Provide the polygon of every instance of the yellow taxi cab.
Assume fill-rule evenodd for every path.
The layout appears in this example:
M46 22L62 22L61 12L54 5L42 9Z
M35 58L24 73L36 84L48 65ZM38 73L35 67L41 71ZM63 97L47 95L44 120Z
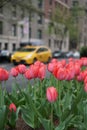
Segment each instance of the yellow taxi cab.
M49 48L45 46L28 46L30 45L23 47L21 48L17 51L11 55L11 61L14 65L17 64L21 63L26 64L31 64L38 60L42 62L49 62L52 57L52 53L50 49L51 48Z

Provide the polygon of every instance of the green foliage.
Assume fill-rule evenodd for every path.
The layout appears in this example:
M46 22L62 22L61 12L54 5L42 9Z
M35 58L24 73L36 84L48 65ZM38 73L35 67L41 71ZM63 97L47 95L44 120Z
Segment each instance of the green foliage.
M20 109L20 106L15 113L14 111L10 112L9 111L9 115L7 120L7 124L10 128L14 129L16 126L16 122L17 122Z
M57 7L59 8L56 7L56 8L53 15L51 20L54 24L49 28L55 28L53 29L58 31L54 31L56 35L60 35L63 39L65 35L66 36L67 32L69 32L69 38L71 43L75 44L76 47L77 45L77 44L79 41L79 35L81 30L80 29L80 24L79 19L83 18L84 16L84 11L85 13L84 9L85 8L81 6L81 7L77 5L78 6L72 7L70 10L69 8L63 9L61 12L61 8Z
M0 82L0 130L4 130L7 122L7 118L8 112L7 107L5 103L5 99L4 95L6 95L6 92L2 90L2 84Z
M5 130L5 128L7 120L7 114L8 114L6 105L2 105L4 106L0 106L0 130Z
M81 46L80 52L80 56L83 57L87 57L87 46L83 46L82 48Z
M44 77L46 78L42 80L38 79L39 80L34 79L33 82L33 87L30 83L30 80L28 84L26 83L24 89L20 88L20 86L16 81L13 85L13 88L11 93L8 93L5 91L0 90L0 99L2 99L2 102L0 102L0 130L4 130L6 128L6 124L7 125L12 129L16 127L16 123L19 115L24 121L24 122L32 128L35 129L39 128L42 126L43 126L45 130L68 130L72 127L79 130L87 130L87 94L84 90L84 83L82 82L78 82L74 77L73 79L69 81L65 80L59 80L55 78L55 76L50 73L49 79L48 77ZM46 91L49 86L55 86L55 87L58 92L58 97L56 101L54 102L49 102L46 97ZM13 112L9 111L9 104L13 102L17 105L17 110L16 112L12 111ZM55 124L55 121L57 121L57 124Z

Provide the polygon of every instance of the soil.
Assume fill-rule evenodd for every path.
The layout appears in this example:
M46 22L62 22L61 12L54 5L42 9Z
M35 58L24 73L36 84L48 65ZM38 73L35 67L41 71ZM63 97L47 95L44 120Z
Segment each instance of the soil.
M42 127L34 129L27 125L23 120L24 119L19 118L17 122L16 127L15 129L10 128L7 126L6 130L46 130ZM70 128L67 130L76 130L76 128ZM60 122L58 122L56 120L55 125L56 125Z
M34 129L29 126L20 118L19 118L16 125L16 129L15 127L14 129L10 128L7 126L6 130L44 130L44 128L43 127L35 129Z

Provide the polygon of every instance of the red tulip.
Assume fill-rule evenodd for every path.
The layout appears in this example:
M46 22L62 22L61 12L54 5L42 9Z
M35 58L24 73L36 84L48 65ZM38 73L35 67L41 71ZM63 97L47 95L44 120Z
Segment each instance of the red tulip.
M48 87L46 91L46 96L48 101L51 102L55 102L57 100L58 94L57 89L53 86L49 87Z
M61 64L62 64L64 68L66 64L66 60L64 59L62 61L61 59Z
M35 64L34 65L32 64L29 69L31 70L33 74L33 78L37 78L38 77L38 73L40 66Z
M76 76L76 79L79 81L83 81L83 72L80 72L80 74Z
M67 68L65 71L65 80L71 81L70 80L74 79L75 75L75 72L73 68Z
M29 70L28 68L24 74L25 78L29 80L33 78L34 78L34 74L33 70L29 68Z
M9 75L8 71L2 68L0 68L0 81L4 81L8 80L9 76Z
M16 105L13 103L12 102L9 106L9 109L12 113L12 109L15 113L16 111Z
M71 80L75 77L75 73L74 64L75 63L71 62L70 63L66 65L66 73L65 80Z
M51 63L57 63L59 61L57 59L53 58L51 61Z
M85 66L87 66L87 58L86 57L82 57L80 60L82 61L82 65Z
M49 72L53 72L53 71L57 64L57 62L52 62L54 63L49 63L47 67L47 68Z
M68 61L70 62L74 62L74 58L69 58Z
M65 78L65 68L61 68L63 67L59 68L56 74L56 78L59 80L64 80Z
M46 66L44 65L40 67L38 71L38 79L39 77L42 81L45 77L46 75Z
M83 65L82 61L83 62L81 59L77 59L76 62L77 63L80 65L81 68Z
M76 62L74 66L75 74L75 75L79 75L80 71L81 71L81 68L79 64L77 63Z
M17 67L13 68L12 68L10 72L10 73L13 77L17 77L19 73L17 69L15 68Z
M20 74L24 74L26 71L26 66L22 64L18 65L18 70Z
M87 92L87 82L86 84L85 82L84 87L85 92Z
M41 64L41 62L39 61L37 61L33 64L36 65L40 66Z
M57 73L58 69L57 66L56 66L53 71L52 74L56 77L57 77Z

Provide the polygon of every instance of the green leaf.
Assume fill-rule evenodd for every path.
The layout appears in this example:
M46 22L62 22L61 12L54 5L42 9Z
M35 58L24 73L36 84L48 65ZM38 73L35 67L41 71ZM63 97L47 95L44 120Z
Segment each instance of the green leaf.
M39 118L40 121L45 129L46 130L51 130L51 124L50 120L44 119L43 118Z
M32 110L30 106L30 108L26 106L22 106L21 108L22 116L23 119L30 127L35 128L34 119L35 115L33 110Z
M67 92L63 99L62 104L63 102L63 111L65 111L68 107L69 111L71 109L72 101L72 95L68 92Z
M8 124L11 128L15 128L16 126L16 121L17 121L20 109L20 107L18 107L16 112L13 111L11 112L9 117L8 118Z
M0 106L3 106L4 104L4 99L5 91L4 90L2 91L1 87L0 90Z
M56 130L66 130L68 127L70 123L73 118L73 115L69 115L64 121L61 121L59 125L57 125L59 126L54 129Z
M65 130L65 122L62 122L58 125L59 126L54 129L56 130Z
M7 112L8 114L7 109L5 105L1 107L0 108L0 130L4 130L7 119Z

